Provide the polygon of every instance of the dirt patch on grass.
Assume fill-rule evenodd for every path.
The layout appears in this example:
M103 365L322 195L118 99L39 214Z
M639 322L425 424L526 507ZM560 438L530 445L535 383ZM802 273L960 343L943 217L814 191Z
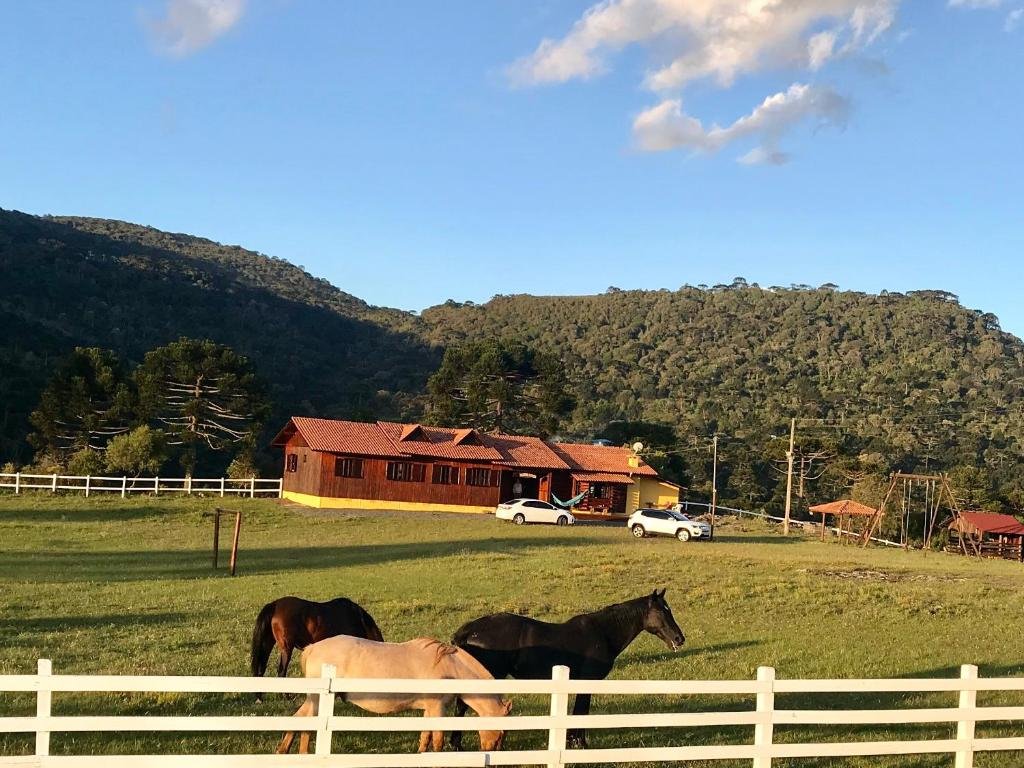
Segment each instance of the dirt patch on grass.
M806 573L810 575L854 581L905 582L964 582L969 580L965 578L942 574L925 574L902 571L892 571L863 568L847 568L845 569L802 569L798 572Z

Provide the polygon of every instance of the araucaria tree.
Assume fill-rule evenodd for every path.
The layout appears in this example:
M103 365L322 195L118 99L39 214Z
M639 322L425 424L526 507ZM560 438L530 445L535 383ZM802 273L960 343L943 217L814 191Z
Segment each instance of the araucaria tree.
M573 408L573 401L568 393L564 366L557 356L534 350L524 344L496 339L490 339L447 348L440 367L428 383L432 420L441 425L468 426L489 431L548 435L558 429L560 420Z
M59 367L43 392L36 410L29 416L35 431L28 439L40 454L48 454L62 463L72 455L84 451L102 452L113 437L129 431L133 399L132 391L121 361L112 351L91 347L78 347Z
M160 426L166 435L168 446L178 446L182 468L190 474L194 471L201 451L251 450L269 408L267 398L248 360L226 346L209 341L182 338L178 341L148 352L136 372L141 414L149 421Z

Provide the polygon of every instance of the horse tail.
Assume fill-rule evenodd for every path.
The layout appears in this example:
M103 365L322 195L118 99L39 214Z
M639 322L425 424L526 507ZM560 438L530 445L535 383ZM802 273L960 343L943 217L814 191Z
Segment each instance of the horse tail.
M252 635L251 650L251 670L253 675L262 677L265 673L270 654L274 645L274 639L271 624L276 606L276 601L272 601L263 607L257 617Z

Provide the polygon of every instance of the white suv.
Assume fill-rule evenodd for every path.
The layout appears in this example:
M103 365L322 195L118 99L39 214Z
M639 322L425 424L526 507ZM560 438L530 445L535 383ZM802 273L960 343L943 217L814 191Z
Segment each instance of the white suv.
M631 514L627 521L627 526L636 539L651 535L662 535L673 536L684 542L692 538L707 539L711 538L711 528L709 524L699 521L693 520L683 513L670 510L646 509L640 509Z

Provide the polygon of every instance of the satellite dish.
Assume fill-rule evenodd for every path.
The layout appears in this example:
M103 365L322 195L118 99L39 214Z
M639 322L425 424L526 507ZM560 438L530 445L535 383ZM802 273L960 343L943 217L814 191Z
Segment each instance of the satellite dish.
M639 453L643 450L644 446L641 442L638 441L633 444L632 448L635 453Z

